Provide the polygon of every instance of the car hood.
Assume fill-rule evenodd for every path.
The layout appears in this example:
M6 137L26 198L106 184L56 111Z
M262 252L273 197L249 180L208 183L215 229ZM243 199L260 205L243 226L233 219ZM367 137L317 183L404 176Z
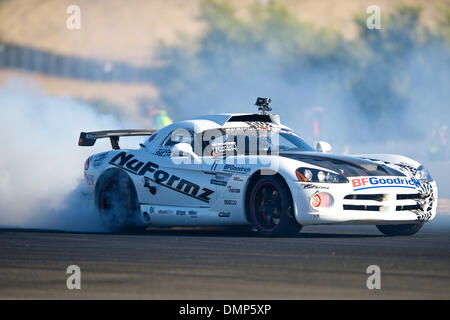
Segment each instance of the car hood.
M338 155L315 152L285 152L279 154L281 156L293 159L339 173L346 177L365 176L405 176L405 174L400 171L388 166L382 162L377 162L365 159L359 157Z

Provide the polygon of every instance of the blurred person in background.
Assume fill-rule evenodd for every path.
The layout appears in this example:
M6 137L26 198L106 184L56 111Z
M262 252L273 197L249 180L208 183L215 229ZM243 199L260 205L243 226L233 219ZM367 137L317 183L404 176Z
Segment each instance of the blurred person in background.
M435 161L446 160L448 159L447 126L443 124L442 126L439 121L440 120L435 120L433 128L429 139L428 150L428 156L430 160Z
M168 115L166 110L159 110L157 114L154 116L153 121L153 126L158 129L166 126L172 123L173 122L169 116Z
M324 118L325 113L323 107L317 106L310 109L307 113L304 119L304 124L305 132L304 130L305 139L309 141L309 142L313 144L323 139L323 134L322 129Z
M168 125L173 122L171 118L168 115L167 111L158 109L151 105L149 102L142 100L140 103L140 112L141 116L145 118L149 128L155 129L159 129Z

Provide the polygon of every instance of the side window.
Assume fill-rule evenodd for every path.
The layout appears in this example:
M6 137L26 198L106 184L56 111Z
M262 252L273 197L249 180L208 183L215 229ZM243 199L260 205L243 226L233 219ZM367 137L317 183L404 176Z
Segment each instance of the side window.
M193 132L189 130L183 129L178 129L173 131L165 138L165 139L161 145L163 147L169 148L173 146L178 143L187 143L191 145L193 147L194 143Z
M156 138L157 134L158 133L155 133L151 135L148 140L148 143L150 143Z

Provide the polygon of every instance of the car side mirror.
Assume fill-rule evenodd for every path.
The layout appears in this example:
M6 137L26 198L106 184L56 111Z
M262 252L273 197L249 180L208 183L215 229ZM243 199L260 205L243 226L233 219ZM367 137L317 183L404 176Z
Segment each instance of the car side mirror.
M175 144L171 151L171 156L174 158L192 158L197 159L198 157L194 152L192 147L190 144L186 143L179 143Z
M331 151L332 149L331 145L328 143L324 141L319 141L316 146L316 151L318 152L327 153Z

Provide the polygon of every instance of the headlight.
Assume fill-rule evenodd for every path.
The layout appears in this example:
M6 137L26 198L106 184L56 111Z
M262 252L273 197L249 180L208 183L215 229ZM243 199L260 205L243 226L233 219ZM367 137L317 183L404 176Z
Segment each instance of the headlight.
M433 180L429 172L425 169L423 165L422 165L420 166L419 166L414 177L415 179L420 181L421 182L430 182Z
M297 179L302 182L310 182L333 183L347 183L348 179L342 175L327 171L323 170L314 169L308 168L297 168L296 173Z

